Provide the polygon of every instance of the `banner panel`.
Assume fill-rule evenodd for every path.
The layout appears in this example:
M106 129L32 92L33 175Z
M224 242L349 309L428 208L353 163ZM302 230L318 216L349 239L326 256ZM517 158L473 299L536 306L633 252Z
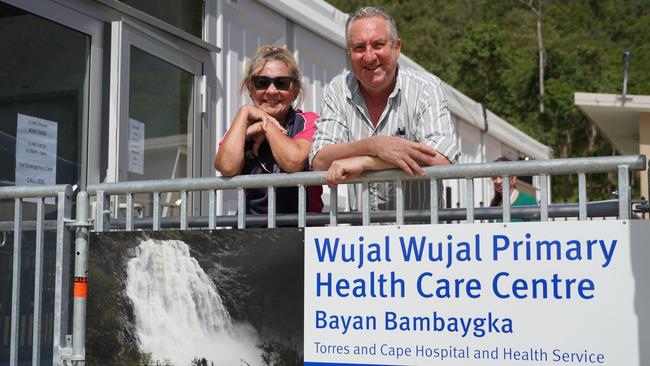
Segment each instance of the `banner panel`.
M635 276L633 272L629 221L600 221L516 223L308 228L305 233L305 283L304 342L305 365L331 365L352 364L375 365L517 365L530 362L539 365L573 364L640 365L639 338L647 336L647 326L640 336L638 310L642 303L635 304Z
M111 232L93 233L90 238L87 292L85 285L80 291L75 285L75 297L79 291L88 296L87 319L86 365L154 365L177 366L226 365L256 366L273 365L302 365L303 255L303 231L296 228L272 229Z

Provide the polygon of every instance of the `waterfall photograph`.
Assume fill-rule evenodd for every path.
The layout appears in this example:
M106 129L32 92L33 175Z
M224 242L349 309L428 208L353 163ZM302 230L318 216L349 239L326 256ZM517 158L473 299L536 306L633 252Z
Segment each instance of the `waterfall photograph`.
M87 363L91 365L196 366L227 365L242 366L303 365L303 285L304 269L302 228L269 229L113 232L91 234L88 271L87 343L86 347Z

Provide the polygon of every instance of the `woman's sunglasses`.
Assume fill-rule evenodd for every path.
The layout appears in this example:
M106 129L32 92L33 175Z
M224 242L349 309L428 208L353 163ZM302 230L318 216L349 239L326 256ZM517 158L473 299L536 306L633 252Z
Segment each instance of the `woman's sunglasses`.
M291 76L270 77L264 76L253 76L252 81L255 89L260 90L265 90L273 83L278 90L289 90L292 84L296 79L295 77Z

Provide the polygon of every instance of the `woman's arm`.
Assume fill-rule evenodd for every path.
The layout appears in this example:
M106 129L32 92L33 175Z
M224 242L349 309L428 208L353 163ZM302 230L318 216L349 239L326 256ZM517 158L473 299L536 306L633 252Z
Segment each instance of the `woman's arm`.
M257 150L266 137L266 126L272 126L277 133L286 137L287 132L278 122L263 111L253 106L245 105L240 108L224 138L221 143L214 161L214 168L221 172L223 176L230 177L241 173L245 163L244 149L247 140L254 140L253 149L253 153L257 155Z
M304 170L307 165L308 156L311 148L311 141L299 138L295 140L289 137L278 127L280 125L269 121L263 123L263 128L265 132L266 139L269 143L272 153L277 164L286 172L299 172Z
M250 107L245 105L238 110L237 114L232 122L230 127L219 146L214 162L214 167L224 176L228 177L240 174L245 164L244 153L248 124Z

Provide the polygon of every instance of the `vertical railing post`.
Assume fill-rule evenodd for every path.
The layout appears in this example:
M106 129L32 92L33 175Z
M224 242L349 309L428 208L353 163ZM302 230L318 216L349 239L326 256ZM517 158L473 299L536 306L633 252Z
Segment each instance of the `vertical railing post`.
M330 226L335 226L337 225L338 213L338 192L337 187L332 187L334 188L330 188Z
M618 165L618 189L619 197L618 195L619 205L619 220L625 220L630 219L630 198L629 175L629 170L627 165Z
M153 192L153 196L152 217L152 228L155 232L156 231L160 230L161 224L161 220L160 213L161 215L160 204L160 193L158 192Z
M188 228L188 194L186 190L184 190L180 192L181 205L180 208L180 229L183 230L187 230Z
M13 254L13 268L12 291L12 302L10 340L10 351L9 366L17 366L19 337L20 301L20 295L22 264L22 213L22 202L20 198L16 198L14 210L14 231Z
M650 205L650 160L648 161L647 176L647 186L648 190L646 193L646 202L647 200L649 207ZM650 156L647 157L650 159ZM645 213L643 214L645 215ZM645 216L643 217L645 218Z
M362 185L362 199L361 203L362 213L362 225L366 226L370 224L370 191L369 185L366 181Z
M133 231L133 194L129 192L126 196L126 214L125 227L126 231Z
M439 224L439 214L438 210L440 205L439 198L438 183L436 179L432 179L430 182L430 201L431 205L430 210L430 220L431 224Z
M587 204L586 181L586 177L585 173L579 173L578 176L579 180L578 181L579 185L578 189L579 193L578 197L579 215L579 221L583 221L587 219Z
M36 223L36 237L34 261L34 290L32 339L32 365L39 365L41 357L41 340L42 318L42 302L43 280L44 244L44 201L43 197L38 197L36 202L37 206Z
M511 205L510 198L511 195L510 190L511 189L510 184L509 176L502 176L502 206L503 210L502 219L504 223L511 222L511 213L510 209Z
M548 175L539 175L540 189L540 221L545 222L543 221L548 221Z
M246 209L245 190L242 188L238 188L238 220L237 228L240 229L244 229L246 226Z
M267 203L268 201L267 214L267 228L276 228L276 194L275 187L271 186L268 189L268 196Z
M399 180L395 182L396 209L396 225L404 225L404 202L403 185L403 181Z
M96 193L96 199L95 232L101 232L110 230L111 213L110 206L111 202L109 197L106 196L104 190L98 190Z
M75 260L74 283L73 295L74 299L73 318L73 349L72 360L85 360L86 313L87 297L87 278L88 256L88 197L87 192L82 191L77 195L76 220L74 225L76 229L75 248Z
M466 204L467 208L466 215L466 219L468 223L474 223L475 219L474 208L475 210L474 197L474 178L466 178Z
M298 225L299 227L304 228L306 225L306 209L307 207L306 188L304 185L299 185L298 188Z
M56 262L55 277L54 306L53 343L53 365L59 365L62 356L61 351L66 345L65 338L68 333L68 327L69 317L68 313L69 305L69 297L68 297L70 282L69 283L70 265L70 230L65 224L71 217L71 202L72 190L70 186L67 186L65 192L58 192L57 205Z
M216 228L216 208L217 194L215 190L210 188L209 195L209 229L212 229L211 230Z

